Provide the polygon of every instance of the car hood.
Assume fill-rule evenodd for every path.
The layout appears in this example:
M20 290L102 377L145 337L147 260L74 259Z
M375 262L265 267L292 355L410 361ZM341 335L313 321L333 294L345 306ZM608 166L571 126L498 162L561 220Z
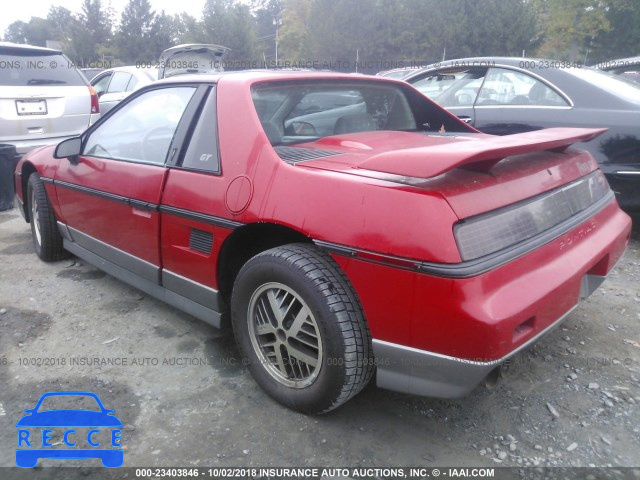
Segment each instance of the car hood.
M116 416L96 411L78 410L69 409L71 410L55 410L42 412L24 416L17 422L16 426L21 427L122 427L122 423Z
M188 74L203 74L220 72L224 70L222 62L230 49L224 46L209 44L185 44L172 47L162 52L160 59L159 79L166 78L177 75Z

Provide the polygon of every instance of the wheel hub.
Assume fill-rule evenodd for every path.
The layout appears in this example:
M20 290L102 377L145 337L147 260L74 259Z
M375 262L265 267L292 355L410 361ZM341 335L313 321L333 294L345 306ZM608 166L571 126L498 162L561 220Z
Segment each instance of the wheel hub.
M249 303L247 319L249 335L253 349L262 365L269 374L281 384L294 388L305 388L312 384L320 372L323 358L322 343L317 322L305 301L292 289L283 284L272 282L260 286L253 294Z

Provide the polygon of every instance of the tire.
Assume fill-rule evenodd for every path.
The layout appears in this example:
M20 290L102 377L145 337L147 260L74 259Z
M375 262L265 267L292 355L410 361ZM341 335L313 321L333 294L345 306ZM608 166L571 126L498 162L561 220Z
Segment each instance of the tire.
M67 254L63 248L63 240L58 230L56 219L45 189L44 184L37 173L34 173L29 176L27 191L28 208L30 209L30 220L33 243L37 255L44 261L48 262L57 261L65 258Z
M292 409L309 414L325 413L338 407L360 392L371 379L374 367L370 333L355 293L348 280L331 257L313 245L303 244L291 244L268 250L250 259L241 269L235 281L231 302L232 325L235 337L242 354L247 359L250 372L259 385L275 400Z

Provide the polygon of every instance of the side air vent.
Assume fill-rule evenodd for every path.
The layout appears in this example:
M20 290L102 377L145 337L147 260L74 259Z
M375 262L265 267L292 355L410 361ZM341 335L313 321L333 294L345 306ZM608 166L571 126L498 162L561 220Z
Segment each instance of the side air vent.
M341 154L342 153L328 150L304 148L300 147L276 146L274 149L281 159L290 164L294 164L300 162Z
M192 229L190 233L189 246L192 250L195 250L207 254L211 253L213 241L213 237L212 233L196 229Z

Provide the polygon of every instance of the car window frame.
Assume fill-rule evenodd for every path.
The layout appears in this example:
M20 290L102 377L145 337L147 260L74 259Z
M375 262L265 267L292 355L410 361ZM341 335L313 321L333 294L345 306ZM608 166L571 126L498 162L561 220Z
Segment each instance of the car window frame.
M217 104L217 84L207 85L207 89L202 92L202 98L197 106L194 110L192 118L190 122L180 125L176 131L175 138L181 137L181 149L169 168L216 176L222 176L222 160L220 148L219 133L219 124ZM218 167L217 171L201 169L185 166L183 164L197 126L203 113L209 105L210 101L213 107L215 122L215 133L214 137L216 146L216 152L218 160Z
M104 161L111 161L164 168L169 168L174 166L176 159L180 156L175 153L181 153L185 146L185 137L184 133L185 125L190 125L210 85L193 82L184 82L186 83L164 84L154 85L148 88L143 88L134 92L124 100L120 102L105 115L100 117L97 121L80 136L81 141L80 156L85 156L94 158L98 158ZM169 146L164 162L160 164L144 162L136 160L115 158L97 157L83 153L88 139L96 129L97 129L115 113L139 97L151 91L172 88L182 88L189 87L195 88L195 92L189 101L176 128L172 141Z
M112 78L113 78L113 71L104 71L106 72L102 72L92 79L93 82L94 78L96 80L95 84L90 82L91 86L95 88L96 83L97 84L105 78L109 79L106 83L105 89L100 92L100 91L96 90L96 92L99 96L100 97L108 93L108 89Z

